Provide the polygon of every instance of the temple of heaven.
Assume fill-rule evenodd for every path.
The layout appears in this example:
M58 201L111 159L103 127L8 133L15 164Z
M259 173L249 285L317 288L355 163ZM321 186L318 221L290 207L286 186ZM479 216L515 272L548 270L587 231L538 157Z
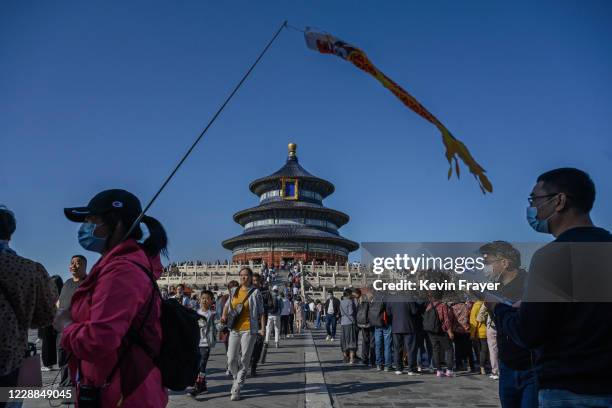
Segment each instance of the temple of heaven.
M222 242L223 247L232 251L234 262L246 264L251 261L256 264L264 261L269 265L278 265L282 262L301 261L305 263L347 263L349 253L359 248L358 244L341 236L337 230L349 221L349 215L323 206L323 200L334 192L334 185L328 181L312 175L299 164L296 153L297 145L291 142L288 146L289 154L285 165L273 174L253 181L249 186L250 191L258 196L260 202L258 206L240 211L233 215L234 220L244 228L243 233Z

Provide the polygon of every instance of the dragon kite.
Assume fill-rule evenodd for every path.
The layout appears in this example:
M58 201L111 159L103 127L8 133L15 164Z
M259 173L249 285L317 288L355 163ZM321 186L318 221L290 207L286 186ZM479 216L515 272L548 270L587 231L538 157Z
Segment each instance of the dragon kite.
M446 127L411 95L400 86L375 67L363 51L331 35L306 29L305 38L308 48L312 49L324 54L334 54L339 57L350 62L358 68L372 75L408 107L416 113L436 126L441 132L443 142L446 148L446 157L449 163L448 178L452 176L454 166L458 178L460 174L459 159L463 161L477 180L483 193L492 192L492 185L485 174L485 170L474 159L465 145L461 141L454 137Z

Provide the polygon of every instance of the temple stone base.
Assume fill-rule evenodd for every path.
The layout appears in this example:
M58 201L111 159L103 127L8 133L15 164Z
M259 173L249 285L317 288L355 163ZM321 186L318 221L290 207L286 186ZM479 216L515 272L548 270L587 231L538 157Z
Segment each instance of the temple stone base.
M296 262L300 261L303 263L312 263L313 261L317 264L327 263L332 265L336 263L341 264L345 264L347 261L347 257L339 255L319 252L284 251L283 251L264 251L260 252L253 252L242 254L234 254L232 261L237 263L246 264L252 263L257 264L264 262L268 265L279 265L283 262L291 261Z

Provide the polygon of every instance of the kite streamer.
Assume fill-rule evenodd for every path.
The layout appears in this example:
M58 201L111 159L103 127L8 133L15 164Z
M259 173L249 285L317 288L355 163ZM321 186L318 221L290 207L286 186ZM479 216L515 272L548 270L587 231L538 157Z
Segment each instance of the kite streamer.
M375 77L386 88L390 91L408 107L425 119L432 123L440 130L446 150L446 157L449 163L448 178L452 176L454 166L457 177L459 178L460 172L458 159L462 160L477 180L483 193L492 191L492 184L486 176L485 171L474 159L465 145L451 134L449 130L411 95L400 86L375 67L364 52L360 49L353 46L328 34L307 29L304 33L307 47L324 54L334 54L350 62L357 67Z

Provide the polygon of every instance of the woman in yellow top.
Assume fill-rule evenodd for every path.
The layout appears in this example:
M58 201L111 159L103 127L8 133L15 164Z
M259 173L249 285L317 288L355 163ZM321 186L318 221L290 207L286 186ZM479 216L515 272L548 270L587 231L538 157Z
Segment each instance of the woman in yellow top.
M230 289L230 299L225 305L221 319L221 323L226 323L229 309L235 310L242 304L242 310L236 319L234 325L230 329L227 355L229 368L234 380L231 392L231 400L240 400L240 389L244 382L250 364L251 356L256 339L257 332L264 337L264 309L262 296L258 289L252 286L252 278L253 272L250 268L246 267L239 271L240 287Z
M479 321L478 316L481 309L485 307L482 301L476 301L472 307L470 314L470 336L479 360L480 371L482 375L486 375L486 370L485 365L489 354L486 331L486 322Z

